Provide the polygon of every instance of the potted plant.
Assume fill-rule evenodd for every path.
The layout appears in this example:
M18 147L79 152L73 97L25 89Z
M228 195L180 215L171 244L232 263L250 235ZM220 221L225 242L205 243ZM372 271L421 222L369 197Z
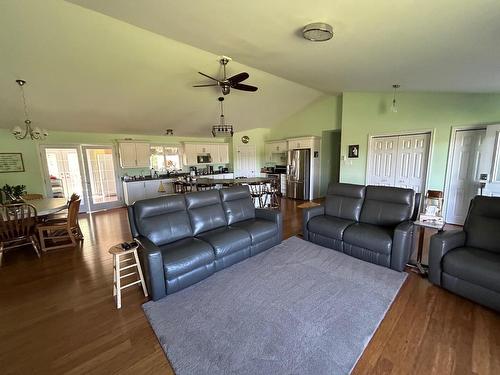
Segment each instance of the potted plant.
M11 185L6 184L0 189L3 193L3 197L2 197L5 202L10 202L12 203L18 201L23 194L26 194L26 186L24 185L15 185L11 186Z

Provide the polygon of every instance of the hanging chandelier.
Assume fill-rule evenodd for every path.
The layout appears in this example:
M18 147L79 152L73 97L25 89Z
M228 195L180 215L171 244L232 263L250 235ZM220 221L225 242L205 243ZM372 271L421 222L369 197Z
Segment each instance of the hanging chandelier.
M29 119L26 101L24 90L24 86L27 82L19 79L15 81L19 85L21 93L25 118L24 124L24 129L19 126L15 126L11 131L15 138L19 140L25 139L29 137L32 140L43 140L48 135L48 131L46 129L42 129L38 127L32 127L32 123L30 119Z
M219 97L218 100L220 103L220 121L218 125L214 125L212 128L212 133L213 137L224 137L233 136L233 126L225 123L225 119L223 111L223 105L224 97Z

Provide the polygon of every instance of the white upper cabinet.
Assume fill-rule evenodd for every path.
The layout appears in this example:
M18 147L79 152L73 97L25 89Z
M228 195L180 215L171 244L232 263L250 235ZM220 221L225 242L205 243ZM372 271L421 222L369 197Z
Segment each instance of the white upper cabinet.
M276 157L277 154L281 154L286 153L288 149L286 140L281 140L283 141L270 141L265 143L265 155L266 161L270 162L275 161Z
M184 143L184 157L186 165L194 165L199 164L197 161L197 155L203 155L210 154L212 160L209 164L229 164L229 143Z
M315 141L313 137L306 137L302 138L298 138L288 139L288 148L289 150L298 149L314 149L315 147Z
M150 148L150 144L142 142L121 142L119 144L120 164L122 168L149 168L150 164L150 157L151 153Z

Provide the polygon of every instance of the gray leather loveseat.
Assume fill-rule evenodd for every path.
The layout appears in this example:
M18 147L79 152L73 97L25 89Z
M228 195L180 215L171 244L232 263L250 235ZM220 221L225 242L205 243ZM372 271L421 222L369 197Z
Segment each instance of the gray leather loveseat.
M415 192L411 189L377 186L368 186L339 183L334 183L329 186L324 205L305 209L303 215L303 229L304 239L367 261L401 271L403 270L410 257L414 225L411 220L415 204Z
M431 237L429 256L429 280L434 284L442 287L462 296L494 309L500 312L500 198L476 196L471 203L463 230L445 231Z
M128 208L130 228L133 236L141 245L139 253L150 295L156 300L187 287L207 277L215 272L279 244L282 240L282 215L278 210L256 209L253 204L248 187L242 186L225 189L205 191L138 201Z

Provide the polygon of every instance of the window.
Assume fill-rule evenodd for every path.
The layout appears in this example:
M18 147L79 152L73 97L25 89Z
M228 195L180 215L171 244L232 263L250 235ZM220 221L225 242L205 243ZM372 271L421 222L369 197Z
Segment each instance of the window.
M182 169L180 147L175 146L163 145L155 145L151 147L151 167L158 171L170 171Z

